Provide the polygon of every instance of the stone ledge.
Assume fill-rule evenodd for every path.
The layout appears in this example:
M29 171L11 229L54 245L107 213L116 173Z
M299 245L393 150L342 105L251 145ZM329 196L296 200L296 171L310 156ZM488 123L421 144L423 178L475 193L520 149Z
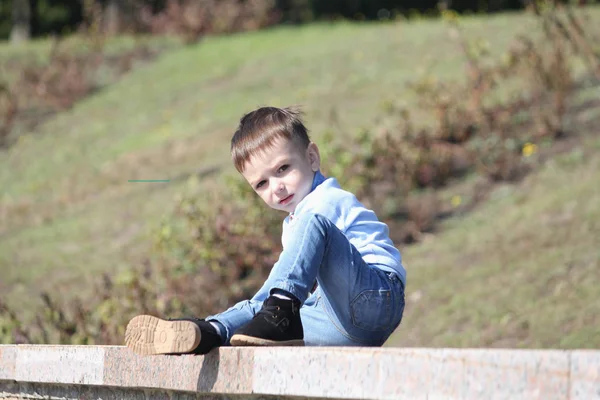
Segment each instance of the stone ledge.
M45 387L54 391L64 388L84 390L88 399L91 391L109 388L126 392L148 393L186 392L186 398L219 398L249 395L253 398L278 398L285 397L359 399L577 399L600 399L600 351L462 349L334 348L307 347L303 348L220 348L205 356L184 355L178 356L138 356L123 346L94 346L0 345L0 398L29 397L24 392Z

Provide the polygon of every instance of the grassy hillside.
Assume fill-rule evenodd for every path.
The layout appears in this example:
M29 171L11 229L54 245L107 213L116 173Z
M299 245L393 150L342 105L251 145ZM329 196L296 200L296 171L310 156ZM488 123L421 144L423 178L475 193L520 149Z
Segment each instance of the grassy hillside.
M154 63L137 70L30 133L22 136L16 145L0 155L0 290L11 303L30 306L41 288L77 292L81 281L103 271L116 271L150 252L152 232L170 211L174 196L181 190L187 177L200 173L232 172L228 157L229 137L241 114L259 105L303 104L308 124L316 138L333 127L338 135L353 134L362 126L370 126L387 100L413 101L402 86L429 66L440 79L461 78L463 59L445 26L436 20L397 24L341 24L280 28L256 33L208 39L197 45L173 50ZM531 314L509 314L519 297L530 311L534 305L525 301L537 285L517 285L520 276L498 274L502 267L524 265L522 279L550 279L553 275L542 275L552 254L575 260L575 256L592 257L591 250L576 251L581 240L558 241L565 251L554 250L539 236L531 240L526 264L516 264L526 258L509 247L537 231L527 214L514 215L515 221L525 224L497 246L493 221L506 224L509 209L518 214L547 200L547 207L561 207L566 196L576 195L575 189L554 194L554 183L544 173L538 181L539 191L526 192L531 198L507 194L513 188L499 190L506 195L464 220L451 221L446 232L419 246L404 249L410 275L409 302L405 323L391 343L406 345L441 344L466 344L459 340L484 334L491 345L499 344L494 332L460 332L461 322L485 328L488 317L513 327ZM536 25L527 15L507 14L484 19L475 17L464 19L465 33L488 39L492 53L501 53L516 34L534 30ZM497 312L478 302L477 315L481 315L481 325L472 324L473 314L463 307L495 283L508 285L499 295ZM577 171L559 169L556 175L569 183ZM130 183L131 179L171 179L170 183ZM467 275L441 273L467 267L470 271ZM591 189L592 176L587 184L581 179L581 193ZM431 312L426 324L418 324L418 317ZM600 8L589 10L594 19L600 18ZM448 303L453 287L461 291ZM558 263L547 270L559 275ZM577 305L592 296L577 297ZM455 336L445 336L450 325ZM11 53L4 44L0 54ZM590 201L589 213L597 212ZM488 246L494 253L480 252ZM485 232L492 236L484 244ZM530 327L538 325L527 318ZM470 246L459 245L465 239ZM541 252L545 258L533 256Z
M148 233L168 211L172 198L182 183L178 178L208 166L230 168L227 149L231 132L242 113L262 104L303 104L308 117L308 124L316 135L330 127L329 114L335 109L340 119L340 134L353 133L362 126L370 124L385 99L402 98L403 84L416 76L418 69L434 61L441 76L459 76L462 60L443 25L433 20L407 24L377 25L339 24L284 28L244 35L208 39L197 45L173 51L151 65L138 70L27 135L8 151L0 154L0 185L2 189L2 227L0 231L0 260L5 291L27 291L32 282L44 286L105 270L115 269L148 247ZM525 30L532 21L525 17L504 15L487 20L473 19L466 21L467 31L483 36L488 29L511 31ZM502 49L510 42L509 34L489 36L494 48ZM170 184L133 184L129 179L173 179Z
M442 346L598 348L600 344L600 224L600 133L596 125L594 135L569 152L559 156L517 185L501 185L492 192L490 201L470 215L446 222L442 232L417 245L406 248L403 253L409 274L406 319L387 344L393 346Z

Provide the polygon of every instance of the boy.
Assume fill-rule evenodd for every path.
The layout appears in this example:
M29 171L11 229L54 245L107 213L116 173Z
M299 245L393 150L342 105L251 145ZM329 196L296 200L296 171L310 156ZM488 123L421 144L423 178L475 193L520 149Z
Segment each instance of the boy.
M262 107L243 116L231 142L231 153L235 167L269 207L289 213L284 219L282 239L283 250L265 283L252 299L240 302L222 313L202 319L164 320L146 315L134 317L127 326L126 344L139 354L207 353L213 348L228 344L236 346L288 346L311 345L348 346L381 346L400 323L404 307L404 289L406 273L401 263L401 256L389 238L387 226L378 220L373 211L367 209L350 193L341 189L335 178L326 178L321 174L319 148L310 139L297 111L287 108Z

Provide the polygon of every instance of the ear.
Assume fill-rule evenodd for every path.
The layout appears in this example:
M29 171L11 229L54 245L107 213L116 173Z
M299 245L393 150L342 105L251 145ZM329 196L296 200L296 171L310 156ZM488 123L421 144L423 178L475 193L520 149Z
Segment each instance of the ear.
M320 168L320 155L318 147L315 143L311 142L307 148L307 158L310 162L312 171L315 172L319 170Z

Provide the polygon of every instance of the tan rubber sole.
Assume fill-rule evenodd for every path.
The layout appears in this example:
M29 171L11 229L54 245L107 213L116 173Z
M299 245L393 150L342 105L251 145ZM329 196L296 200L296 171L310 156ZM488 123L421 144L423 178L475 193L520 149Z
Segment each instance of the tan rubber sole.
M201 338L201 332L198 326L194 323L190 321L169 321L148 315L139 315L130 320L126 329L125 340L125 344L136 353L142 355L167 354L179 354L192 352L199 345Z
M230 341L231 345L236 346L304 346L304 340L275 341L253 337L245 335L240 334L236 334L232 336Z

